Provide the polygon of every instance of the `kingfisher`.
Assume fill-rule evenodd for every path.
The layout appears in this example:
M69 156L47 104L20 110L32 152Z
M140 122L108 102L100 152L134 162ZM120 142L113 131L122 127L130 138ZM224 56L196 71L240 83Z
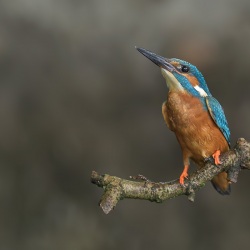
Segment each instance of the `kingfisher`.
M184 185L185 180L188 176L188 171L191 159L199 168L204 167L206 160L213 156L216 165L221 164L220 158L220 154L229 150L230 146L230 132L226 118L222 107L218 101L214 98L210 92L203 76L197 67L186 61L174 58L169 59L142 48L136 48L138 51L158 66L160 67L162 75L165 78L168 89L167 99L162 105L162 114L169 129L174 132L182 150L183 162L184 168L179 179L180 184ZM214 187L221 195L229 195L231 191L230 182L227 177L227 172L222 172L211 180Z

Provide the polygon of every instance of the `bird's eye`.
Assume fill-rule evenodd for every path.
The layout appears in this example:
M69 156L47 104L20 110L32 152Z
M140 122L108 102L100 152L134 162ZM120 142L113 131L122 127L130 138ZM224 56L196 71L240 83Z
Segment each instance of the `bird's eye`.
M188 66L184 65L181 66L181 71L185 73L189 72L189 70L190 70Z

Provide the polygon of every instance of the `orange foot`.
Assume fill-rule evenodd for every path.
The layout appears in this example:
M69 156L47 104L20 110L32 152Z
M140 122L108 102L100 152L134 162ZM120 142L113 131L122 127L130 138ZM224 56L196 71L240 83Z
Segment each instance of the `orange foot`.
M212 156L214 159L216 165L222 164L221 163L221 162L219 158L219 157L221 153L221 151L220 150L216 150L214 154Z
M184 179L188 177L188 172L189 166L184 166L184 169L179 179L180 184L183 185L184 185Z

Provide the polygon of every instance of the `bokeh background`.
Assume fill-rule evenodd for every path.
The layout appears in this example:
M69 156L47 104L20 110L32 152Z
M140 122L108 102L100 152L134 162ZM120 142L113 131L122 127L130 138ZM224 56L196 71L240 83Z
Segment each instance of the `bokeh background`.
M0 250L49 250L148 249L249 249L250 225L249 213L250 207L250 174L246 171L241 174L238 183L232 187L232 196L220 196L209 183L197 195L195 203L190 203L184 196L159 204L136 200L125 200L119 203L116 209L106 216L97 205L103 191L89 182L92 170L127 178L131 175L142 174L155 181L163 181L177 179L182 170L181 152L174 135L166 128L161 113L161 104L166 99L167 88L158 68L134 49L135 45L144 47L160 55L184 59L196 65L203 73L213 94L223 105L232 132L232 145L240 136L250 140L250 97L249 71L250 67L250 0L222 0L218 1L196 0L141 1L97 0L0 0Z

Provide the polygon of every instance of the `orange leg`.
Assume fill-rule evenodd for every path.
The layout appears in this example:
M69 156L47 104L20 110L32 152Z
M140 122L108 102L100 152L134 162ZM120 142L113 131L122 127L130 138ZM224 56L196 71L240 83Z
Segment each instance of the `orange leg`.
M222 164L221 163L221 162L219 158L219 157L221 153L221 151L220 150L216 150L214 154L212 156L214 159L216 165Z
M182 173L179 179L180 184L183 185L184 185L184 179L188 177L188 172L189 166L187 165L185 165Z

